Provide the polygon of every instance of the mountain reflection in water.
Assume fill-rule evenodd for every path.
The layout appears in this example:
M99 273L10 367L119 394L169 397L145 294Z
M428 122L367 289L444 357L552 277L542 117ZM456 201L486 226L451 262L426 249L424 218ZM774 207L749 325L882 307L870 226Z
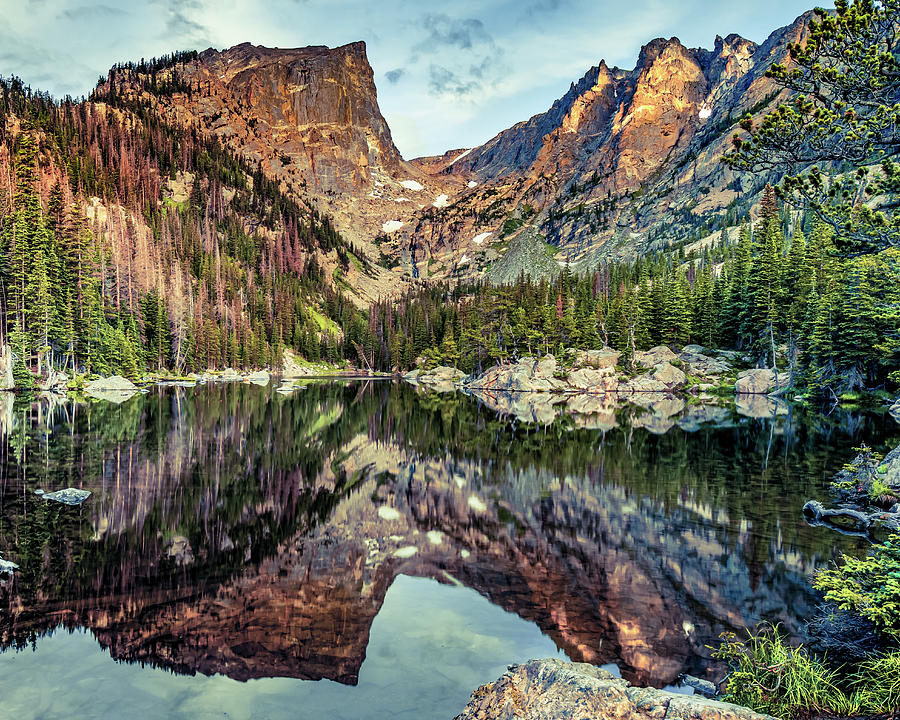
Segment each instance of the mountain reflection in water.
M804 525L799 509L807 498L823 494L825 484L862 440L878 445L899 439L890 418L834 412L830 417L718 418L719 425L653 434L621 413L616 428L606 431L571 428L564 417L545 427L510 421L465 395L422 393L392 382L312 383L289 397L259 386L231 385L157 389L121 404L16 405L3 414L4 456L0 462L0 555L22 567L0 586L0 646L12 649L60 642L54 628L86 629L118 660L143 663L185 674L223 675L236 680L267 678L330 679L349 686L359 683L373 624L399 575L465 586L540 629L548 643L576 661L618 665L625 677L642 684L669 684L682 673L704 674L718 633L772 619L798 635L816 600L806 584L809 574L856 541ZM72 486L94 493L82 507L66 507L33 494ZM410 632L396 650L414 658L420 638ZM508 661L522 659L511 643ZM0 653L0 668L14 656ZM475 687L460 688L463 700Z

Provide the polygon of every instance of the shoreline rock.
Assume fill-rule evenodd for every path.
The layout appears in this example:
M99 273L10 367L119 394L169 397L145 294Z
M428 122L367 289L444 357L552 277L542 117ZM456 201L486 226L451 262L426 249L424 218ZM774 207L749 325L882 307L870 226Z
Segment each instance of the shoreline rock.
M808 525L815 527L823 526L843 534L873 539L880 534L900 532L900 446L898 446L876 463L874 458L867 460L863 454L859 454L850 465L836 474L831 484L831 493L835 503L834 507L828 508L821 501L810 500L802 507L802 513ZM884 493L880 498L870 497L870 484L875 480L883 487L878 491Z
M696 695L681 694L650 688L636 687L604 670L588 664L564 662L556 659L531 660L523 665L514 665L496 681L478 688L456 720L588 720L594 718L609 720L657 720L661 718L690 718L694 720L776 720L746 708Z
M735 384L735 394L740 395L766 395L786 389L790 384L790 372L777 372L768 368L758 368L741 371Z
M84 386L83 391L86 396L119 404L129 399L140 392L136 385L129 380L121 376L116 375L108 378L102 378L89 382Z

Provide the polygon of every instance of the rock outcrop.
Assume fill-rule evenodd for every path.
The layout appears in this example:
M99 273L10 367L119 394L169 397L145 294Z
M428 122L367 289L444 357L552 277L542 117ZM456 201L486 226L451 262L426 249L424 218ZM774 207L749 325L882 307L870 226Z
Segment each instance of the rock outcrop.
M138 388L129 380L121 376L114 376L107 378L100 378L92 381L85 384L83 391L86 396L96 399L116 403L121 403L132 397L139 392Z
M513 126L479 147L410 162L401 158L378 106L374 77L362 41L335 48L275 49L242 44L223 51L207 50L192 60L159 71L153 81L127 68L115 67L94 94L98 101L113 91L152 109L165 121L214 138L289 191L300 204L327 212L338 229L374 262L383 254L395 263L393 269L350 270L344 279L364 300L394 293L418 278L488 278L495 282L512 282L521 274L552 277L564 265L591 267L598 258L632 256L687 236L706 220L720 217L738 197L755 198L762 187L752 179L736 175L720 161L740 118L747 112L762 113L787 96L765 75L771 64L785 60L787 43L803 40L809 18L806 14L757 45L736 35L716 39L713 49L687 48L676 38L653 40L643 47L632 70L611 67L601 60L545 112ZM183 176L171 190L182 201L190 196L193 179ZM157 82L170 90L154 93Z
M662 718L689 718L693 720L776 720L770 716L763 715L742 707L701 697L636 687L602 669L583 663L568 663L553 659L531 661L522 665L514 665L497 681L481 687L475 691L466 707L456 720L589 720L597 717L606 720L658 720Z
M735 392L739 395L762 395L788 387L790 380L790 373L782 371L778 372L768 368L758 368L741 371L735 384Z
M700 346L687 346L679 354L664 345L636 354L635 363L643 372L633 376L622 374L615 369L621 354L609 348L575 352L563 367L552 354L539 359L526 358L514 363L495 366L478 376L457 384L497 411L532 423L547 424L564 412L574 415L578 427L610 428L616 425L615 410L625 402L648 409L651 414L634 422L655 432L665 432L676 424L674 417L685 409L684 399L672 396L684 391L688 382L687 372L703 383L693 391L715 387L725 374L734 372L727 358L704 355ZM701 396L708 402L716 401L712 396ZM694 414L695 419L703 422L700 415Z
M151 108L166 121L218 139L229 149L285 188L301 203L327 212L340 232L378 257L376 249L365 244L394 227L408 226L411 216L431 207L435 196L465 185L457 178L436 179L402 159L378 105L377 92L364 41L333 48L318 46L290 49L262 47L244 43L222 51L208 49L192 60L158 72L156 82L173 81L175 92L153 93L147 77L123 68L112 68L108 81L98 88L96 95L101 100L115 84L116 92ZM183 193L189 196L190 183Z

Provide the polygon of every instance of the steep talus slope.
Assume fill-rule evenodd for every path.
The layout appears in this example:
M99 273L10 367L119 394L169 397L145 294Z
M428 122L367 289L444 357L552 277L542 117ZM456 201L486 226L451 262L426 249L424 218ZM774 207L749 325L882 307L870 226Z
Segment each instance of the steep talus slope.
M785 59L786 44L803 38L809 15L803 15L788 27L777 30L760 46L736 35L717 37L713 50L685 48L677 38L654 40L642 48L635 68L629 72L601 63L592 69L546 112L514 126L437 172L466 179L471 185L446 208L429 211L410 235L413 261L430 260L435 275L458 273L458 258L465 253L472 261L463 272L471 275L490 264L490 246L515 231L524 219L561 250L560 259L593 261L601 257L632 255L725 223L743 191L751 197L759 190L750 179L739 177L721 163L738 120L747 112L764 112L778 99L778 88L764 74L771 64ZM492 239L474 248L471 239L490 231Z

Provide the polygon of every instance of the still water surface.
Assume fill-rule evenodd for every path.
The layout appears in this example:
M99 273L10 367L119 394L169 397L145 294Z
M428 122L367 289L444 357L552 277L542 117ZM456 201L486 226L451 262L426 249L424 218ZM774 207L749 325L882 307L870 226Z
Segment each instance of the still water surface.
M564 419L542 428L506 419L467 396L418 393L406 385L371 383L312 383L290 396L245 384L158 389L120 404L17 405L2 414L3 454L0 458L0 556L22 567L0 586L0 685L4 711L18 718L124 717L309 718L453 718L477 686L494 678L511 662L554 655L618 668L631 681L665 686L684 672L704 674L716 635L770 618L797 635L816 601L805 582L810 573L856 542L804 524L799 509L807 498L823 495L826 482L863 439L878 446L900 441L890 417L847 413L755 419L735 416L658 435L640 427L623 409L611 431L575 429ZM68 507L42 500L33 491L82 486L93 493L84 506Z

